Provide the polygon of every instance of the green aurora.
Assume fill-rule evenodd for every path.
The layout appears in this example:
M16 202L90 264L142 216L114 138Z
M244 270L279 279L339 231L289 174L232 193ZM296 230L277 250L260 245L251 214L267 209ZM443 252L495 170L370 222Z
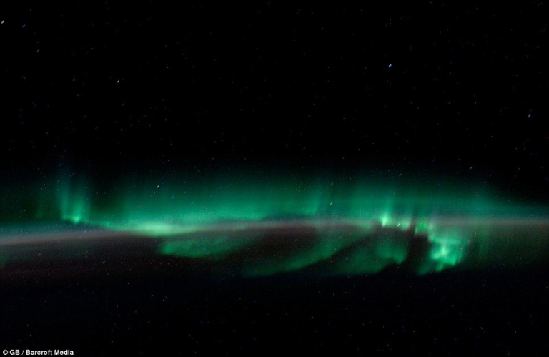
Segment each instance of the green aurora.
M157 253L187 258L220 261L241 261L241 273L246 276L267 276L280 273L311 270L338 275L374 274L390 266L400 266L410 260L410 241L424 239L429 248L413 268L416 273L424 274L458 266L473 269L481 265L532 262L547 259L547 208L539 206L522 204L489 191L485 184L464 184L447 180L421 179L377 181L366 175L360 176L311 178L288 175L254 176L239 175L203 178L143 178L112 186L110 190L98 189L90 179L71 173L62 173L53 184L40 186L36 201L24 211L33 217L20 225L32 226L47 218L109 230L156 238L162 241ZM9 222L9 215L0 228L0 241L17 222ZM0 245L0 266L11 260ZM291 227L307 227L304 231Z

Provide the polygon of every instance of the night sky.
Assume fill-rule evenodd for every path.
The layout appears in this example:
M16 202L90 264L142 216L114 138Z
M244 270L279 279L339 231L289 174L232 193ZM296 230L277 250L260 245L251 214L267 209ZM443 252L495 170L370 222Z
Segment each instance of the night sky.
M259 355L277 345L277 350L321 354L464 355L479 351L487 355L545 355L549 316L549 248L549 137L548 4L536 0L491 4L471 1L357 2L254 1L246 3L193 1L75 1L55 3L23 0L0 3L0 188L0 348L71 349L78 355L154 355L162 345L172 354Z
M546 148L549 138L544 119L548 115L547 28L546 5L539 2L501 4L496 7L471 2L449 3L437 1L398 4L390 2L383 7L342 3L327 5L271 1L240 5L199 2L178 3L86 1L60 5L25 1L2 5L1 31L3 96L1 144L3 177L23 177L37 182L56 173L59 166L79 167L102 176L153 170L176 173L191 170L246 168L259 170L290 165L294 172L304 166L329 170L371 167L386 175L407 171L483 180L536 198L547 190Z

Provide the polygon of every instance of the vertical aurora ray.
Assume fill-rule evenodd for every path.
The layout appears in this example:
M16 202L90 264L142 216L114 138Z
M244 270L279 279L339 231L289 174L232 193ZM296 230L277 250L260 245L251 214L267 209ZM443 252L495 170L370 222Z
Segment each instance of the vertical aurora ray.
M90 195L89 182L83 177L74 177L77 175L70 173L72 174L63 173L59 179L57 188L61 219L75 223L86 222L90 221L90 211L91 207L89 193Z

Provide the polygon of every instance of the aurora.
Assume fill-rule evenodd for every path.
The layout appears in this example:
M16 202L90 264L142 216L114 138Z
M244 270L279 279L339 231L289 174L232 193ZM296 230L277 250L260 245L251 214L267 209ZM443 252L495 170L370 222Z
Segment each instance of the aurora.
M237 175L196 179L191 177L156 180L146 179L111 188L112 194L97 191L91 179L74 174L62 173L52 185L53 195L40 195L34 220L23 222L4 222L0 230L0 267L15 259L6 249L6 245L42 237L42 242L52 239L71 239L71 234L85 230L89 236L148 237L160 241L156 254L187 259L214 261L220 266L231 261L228 271L238 265L238 274L249 277L296 272L327 275L357 275L378 273L391 267L401 267L421 275L453 268L472 269L495 264L522 264L544 260L547 255L548 221L546 207L519 203L494 193L485 186L438 180L376 181L366 175L339 177L325 175L317 177L279 176L270 177ZM41 219L44 210L58 213L54 223Z

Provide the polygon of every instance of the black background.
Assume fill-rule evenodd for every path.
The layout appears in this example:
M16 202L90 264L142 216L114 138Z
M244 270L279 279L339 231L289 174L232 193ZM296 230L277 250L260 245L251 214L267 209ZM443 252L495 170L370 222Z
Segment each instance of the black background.
M547 116L547 6L539 2L518 2L493 5L470 2L383 2L383 6L350 2L318 3L266 1L240 4L204 2L115 2L85 1L57 4L24 1L2 5L1 45L3 50L1 80L3 84L1 145L3 177L38 177L61 165L79 166L93 172L116 173L165 169L177 172L191 167L232 166L271 167L288 163L300 167L393 169L432 172L469 179L489 180L491 184L532 197L544 196L548 185L546 148L549 136L544 123Z

